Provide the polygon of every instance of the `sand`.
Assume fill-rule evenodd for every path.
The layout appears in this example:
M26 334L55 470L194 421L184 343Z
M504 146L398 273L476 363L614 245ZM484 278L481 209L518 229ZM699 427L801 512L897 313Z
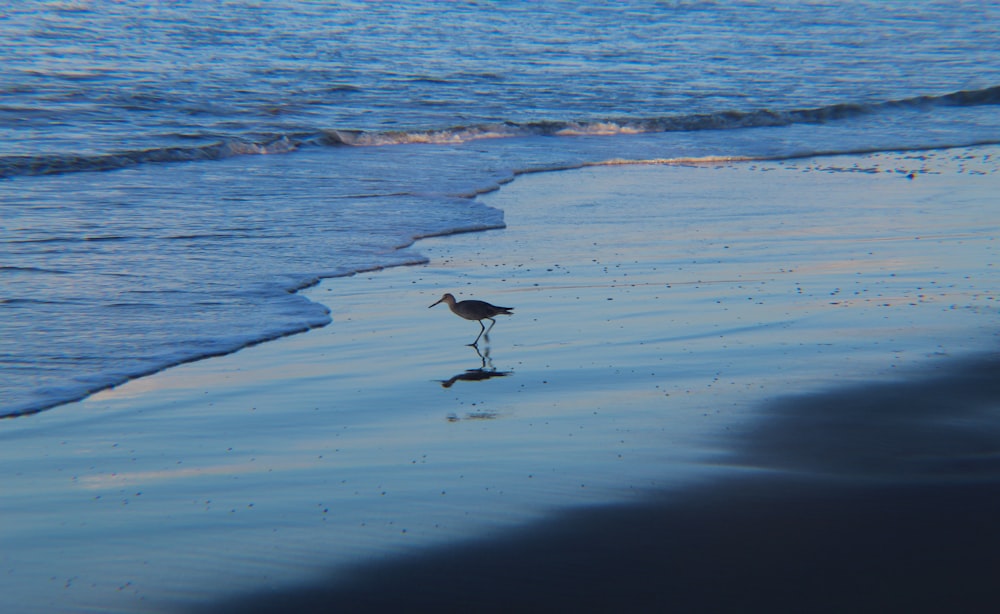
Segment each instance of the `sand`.
M331 326L168 370L41 414L0 422L0 460L8 470L0 483L0 609L7 611L260 611L423 608L455 611L600 607L607 609L711 608L972 610L1000 603L990 581L1000 570L1000 532L992 521L1000 494L1000 354L997 349L998 150L984 148L762 162L597 167L523 176L482 200L505 211L505 230L428 239L414 245L431 263L327 280L304 293L332 309ZM431 304L445 292L516 308L478 348L468 347L480 327Z

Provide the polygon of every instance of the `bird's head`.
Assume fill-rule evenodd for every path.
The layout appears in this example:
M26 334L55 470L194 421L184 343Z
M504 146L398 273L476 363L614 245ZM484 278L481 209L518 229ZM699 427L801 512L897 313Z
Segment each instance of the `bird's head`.
M443 302L447 304L452 305L456 302L452 294L446 293L436 302L429 306L429 308L433 307Z

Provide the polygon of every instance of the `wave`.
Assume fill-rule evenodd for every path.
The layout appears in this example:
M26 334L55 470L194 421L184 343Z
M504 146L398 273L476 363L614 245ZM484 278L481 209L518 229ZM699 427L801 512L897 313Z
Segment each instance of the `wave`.
M31 156L12 156L0 157L0 179L21 176L34 176L84 172L118 170L144 164L218 160L240 155L257 155L287 153L295 150L299 146L290 136L282 136L273 140L259 143L235 139L192 147L168 147L90 155L63 154Z
M29 273L36 274L40 273L43 274L69 274L69 272L64 270L43 268L28 266L29 267L15 266L8 266L0 265L0 273Z
M931 110L944 107L969 107L1000 104L1000 85L976 90L963 90L941 95L918 96L899 100L859 103L842 103L805 109L736 111L643 118L608 118L593 120L540 121L523 123L503 122L427 130L401 131L368 131L344 129L323 129L311 132L275 136L259 142L233 138L205 145L190 147L170 147L92 155L0 156L0 179L5 178L93 171L109 171L145 164L217 160L242 155L261 155L291 153L306 145L365 147L417 144L459 144L476 140L538 136L558 137L627 135L683 131L730 130L836 122L863 116L900 110Z
M334 130L325 131L323 139L327 144L357 146L375 146L428 143L437 144L464 143L472 140L534 136L611 136L683 131L724 130L825 123L898 109L932 109L936 107L965 107L1000 104L1000 85L978 90L960 91L938 96L922 96L905 99L870 103L843 103L814 108L779 111L770 110L738 111L645 118L610 118L588 121L544 121L519 124L512 122L471 126L460 126L447 129L411 132L402 131L376 132Z

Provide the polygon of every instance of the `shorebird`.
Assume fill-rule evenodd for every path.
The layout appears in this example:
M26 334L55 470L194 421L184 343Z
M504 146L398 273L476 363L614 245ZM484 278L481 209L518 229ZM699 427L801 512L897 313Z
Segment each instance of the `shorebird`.
M469 346L477 346L479 339L486 333L488 341L488 333L495 323L494 316L499 315L513 315L510 307L499 307L483 301L475 300L465 300L457 302L452 294L446 293L436 302L428 307L433 307L442 302L446 303L452 312L465 319L478 321L481 326L481 331L474 342ZM486 328L482 321L486 319L491 321L490 327Z

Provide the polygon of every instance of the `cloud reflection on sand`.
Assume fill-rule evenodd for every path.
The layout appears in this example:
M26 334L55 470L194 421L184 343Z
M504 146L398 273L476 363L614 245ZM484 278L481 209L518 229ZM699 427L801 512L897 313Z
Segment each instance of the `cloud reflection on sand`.
M100 490L124 486L146 486L159 482L184 482L202 478L216 478L222 476L233 478L262 473L291 472L314 468L321 464L317 461L290 462L286 459L262 458L249 462L219 465L206 465L194 467L182 467L150 471L118 472L103 474L84 474L76 477L74 483L88 490Z

